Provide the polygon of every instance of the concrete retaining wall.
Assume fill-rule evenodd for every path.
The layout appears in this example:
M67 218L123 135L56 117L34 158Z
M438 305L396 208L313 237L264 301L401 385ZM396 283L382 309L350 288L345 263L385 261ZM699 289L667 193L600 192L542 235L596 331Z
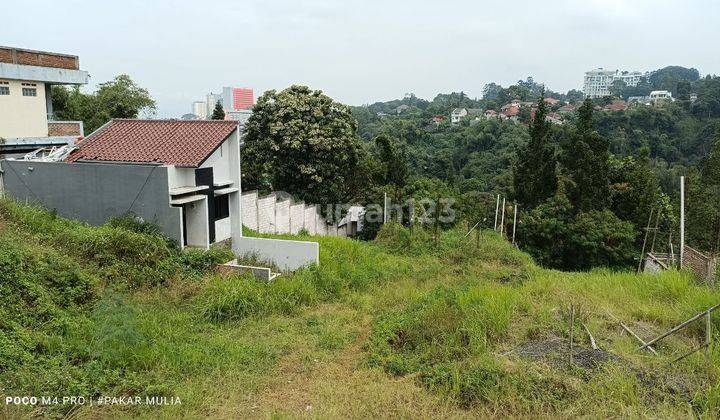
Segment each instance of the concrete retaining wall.
M319 264L319 244L315 242L296 241L247 237L242 237L237 243L233 243L233 252L240 258L250 258L258 260L260 262L273 265L284 271L290 271L314 264Z
M269 233L271 234L276 233L275 211L276 201L276 196L272 194L258 199L257 200L257 209L258 231L261 233Z
M257 204L257 200L258 196L257 191L251 191L242 193L241 201L242 215L242 224L248 228L257 231L258 227Z
M242 192L243 225L253 230L263 233L291 234L295 235L304 229L311 235L330 236L346 236L345 227L339 228L335 225L330 225L319 213L316 205L307 205L303 203L294 203L290 200L277 201L277 197L274 193L264 197L258 197L257 191Z
M276 202L275 209L275 215L276 233L281 234L286 234L290 233L290 210L291 200L283 200L285 201Z

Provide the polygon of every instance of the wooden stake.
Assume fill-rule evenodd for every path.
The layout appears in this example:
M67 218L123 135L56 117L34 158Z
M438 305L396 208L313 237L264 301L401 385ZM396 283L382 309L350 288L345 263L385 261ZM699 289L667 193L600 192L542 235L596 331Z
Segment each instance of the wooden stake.
M708 310L706 314L706 327L705 354L707 359L709 360L710 355L711 333L712 326L711 321L711 312Z
M679 268L682 269L683 267L684 250L685 242L685 177L681 175L680 180L680 238L679 261Z
M687 357L704 348L707 349L707 344L702 344L702 345L675 359L670 363L675 363L686 358Z
M622 327L642 344L645 345L646 343L644 340L631 330L631 329L621 322L619 323ZM651 346L646 347L646 350L647 349L657 356L658 355L654 348Z
M707 313L708 314L720 307L720 304L716 304L705 311L699 313L692 317L686 321L674 327L670 330L664 333L650 341L646 343L642 346L637 349L639 350L645 348L666 337L682 329L692 322L700 318Z
M500 225L500 234L502 238L504 235L504 226L505 206L505 197L503 197L502 204L501 220Z
M657 234L659 226L660 211L659 207L657 213L656 211L656 215L655 226L653 232L653 237L651 245L651 253L654 253L654 249L656 241Z
M517 217L517 212L518 208L517 203L516 201L514 208L513 228L512 235L512 244L515 244L516 233Z
M599 347L598 347L594 338L589 329L585 323L581 323L589 337L591 343L591 347L595 350L598 350Z
M497 231L498 217L499 208L500 200L500 196L498 193L497 198L496 205L495 218L494 227L494 231Z
M569 346L570 350L569 355L569 363L572 364L573 362L573 350L574 328L574 307L572 303L570 306L570 319Z
M649 233L650 225L654 211L654 208L651 208L651 211L649 215L648 220L647 226L645 229L645 233L641 254L639 259L638 266L636 273L640 274L643 263L643 261L645 258L645 253L646 245Z

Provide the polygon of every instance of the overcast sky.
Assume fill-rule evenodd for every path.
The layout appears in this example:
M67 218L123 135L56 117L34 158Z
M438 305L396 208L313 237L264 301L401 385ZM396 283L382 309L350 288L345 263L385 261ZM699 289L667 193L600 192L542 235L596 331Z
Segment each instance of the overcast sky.
M506 85L530 75L557 92L581 87L583 72L594 67L649 70L669 65L693 66L703 74L720 74L720 0L652 0L462 1L288 0L211 0L207 1L127 0L120 2L65 0L3 0L0 45L78 54L82 69L89 71L93 86L126 72L158 100L158 116L177 117L191 111L191 102L225 86L253 86L257 96L267 89L281 89L296 82L320 89L341 102L356 105L402 97L407 91L431 100L438 92L463 91L478 98L485 83L493 81Z

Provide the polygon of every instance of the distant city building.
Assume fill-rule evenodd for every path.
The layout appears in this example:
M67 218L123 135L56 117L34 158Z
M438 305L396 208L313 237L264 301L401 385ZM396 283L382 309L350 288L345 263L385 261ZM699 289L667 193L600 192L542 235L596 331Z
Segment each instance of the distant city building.
M583 90L585 95L591 98L599 98L610 94L610 89L615 81L623 81L628 86L636 86L646 74L636 71L605 70L601 68L585 72Z
M224 107L222 95L220 94L210 93L206 95L206 118L209 118L212 114L215 107L218 102Z
M203 101L194 101L192 107L192 114L194 114L197 118L198 119L206 119L208 114L207 113L207 103Z
M243 125L247 122L253 111L249 110L225 111L225 120L231 120L236 121Z
M254 104L253 90L249 88L223 87L222 96L223 106L226 112L231 111L247 110L251 109Z
M182 120L198 120L200 119L197 114L191 113L186 113L188 114L183 114L181 117ZM204 103L203 104L204 106Z

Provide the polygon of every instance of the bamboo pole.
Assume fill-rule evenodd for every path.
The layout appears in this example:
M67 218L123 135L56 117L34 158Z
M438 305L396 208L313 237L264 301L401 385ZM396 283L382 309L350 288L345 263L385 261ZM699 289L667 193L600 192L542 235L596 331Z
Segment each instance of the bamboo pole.
M497 194L496 207L495 216L494 227L494 231L497 231L498 217L499 208L500 200L500 196L501 195Z
M572 303L570 306L570 321L569 344L569 363L572 364L573 362L573 350L574 328L574 307Z
M645 234L643 242L641 254L639 259L638 266L636 273L638 274L642 271L641 270L643 263L644 258L645 260L645 252L649 231L650 225L654 211L654 208L651 208L651 211L649 215L648 220L647 226L645 229Z
M500 225L500 234L502 238L504 235L504 228L505 208L505 197L503 197L502 204L501 220Z
M720 304L716 304L705 311L699 313L668 331L639 347L638 350L645 348L670 335L682 329L692 322L702 317L707 313L709 314L720 306Z
M626 331L639 341L644 345L647 343L640 337L635 333L627 326L624 323L620 322L620 324L623 328ZM657 356L658 355L654 348L652 346L648 346L647 349Z
M655 226L653 232L653 237L651 245L651 253L654 253L655 249L654 249L656 241L659 225L660 212L660 208L659 207L657 213L656 211L656 215Z
M591 347L595 350L597 350L599 348L592 334L589 329L585 323L581 323L589 337L591 343Z
M512 244L514 244L517 242L515 241L516 235L517 215L518 206L516 201L514 208L513 226L512 237Z
M679 268L682 269L683 267L684 250L685 242L685 177L681 175L680 180L680 238L679 261Z

